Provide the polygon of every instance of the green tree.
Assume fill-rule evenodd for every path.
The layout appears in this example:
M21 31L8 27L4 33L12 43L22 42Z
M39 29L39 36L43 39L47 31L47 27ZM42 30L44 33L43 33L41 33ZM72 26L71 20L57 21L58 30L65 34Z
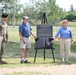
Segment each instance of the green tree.
M69 21L76 21L76 13L74 12L68 12L68 14L69 15L65 16L65 20L66 19Z
M45 1L36 3L36 9L38 9L39 17L41 19L43 11L44 12L46 12L48 21L49 23L53 24L57 23L60 19L60 15L62 14L61 8L60 8L55 4L56 0L47 0L49 1L43 0Z

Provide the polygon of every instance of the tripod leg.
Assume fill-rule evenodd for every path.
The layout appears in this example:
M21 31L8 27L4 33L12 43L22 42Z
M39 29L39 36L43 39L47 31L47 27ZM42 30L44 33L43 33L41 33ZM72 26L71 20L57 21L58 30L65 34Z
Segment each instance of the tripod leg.
M36 50L34 59L34 63L35 63L37 52L37 48Z
M45 48L44 50L44 61L45 59Z
M51 49L53 58L55 64L55 61L53 49Z

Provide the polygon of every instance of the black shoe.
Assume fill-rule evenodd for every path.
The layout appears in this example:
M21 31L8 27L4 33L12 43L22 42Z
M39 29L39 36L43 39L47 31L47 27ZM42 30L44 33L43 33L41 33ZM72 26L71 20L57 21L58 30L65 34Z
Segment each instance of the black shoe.
M31 63L27 61L27 60L25 61L23 62L25 63Z
M21 64L25 62L23 61L22 59L20 62Z
M70 62L66 61L64 62L67 64Z
M1 64L9 64L5 61L1 60L0 63Z

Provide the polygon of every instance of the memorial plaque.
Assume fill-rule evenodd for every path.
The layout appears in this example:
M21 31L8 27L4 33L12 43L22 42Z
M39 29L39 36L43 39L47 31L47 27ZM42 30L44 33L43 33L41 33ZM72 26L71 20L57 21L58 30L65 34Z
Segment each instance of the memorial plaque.
M37 25L37 37L53 37L53 26L51 25Z

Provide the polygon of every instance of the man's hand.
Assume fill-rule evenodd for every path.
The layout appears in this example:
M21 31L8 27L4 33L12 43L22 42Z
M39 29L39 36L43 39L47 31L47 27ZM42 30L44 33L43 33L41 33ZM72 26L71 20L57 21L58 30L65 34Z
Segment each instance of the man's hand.
M53 44L54 42L54 40L53 40L49 43Z
M35 42L37 42L39 38L36 37L35 40Z
M26 44L26 40L23 40L23 43Z

